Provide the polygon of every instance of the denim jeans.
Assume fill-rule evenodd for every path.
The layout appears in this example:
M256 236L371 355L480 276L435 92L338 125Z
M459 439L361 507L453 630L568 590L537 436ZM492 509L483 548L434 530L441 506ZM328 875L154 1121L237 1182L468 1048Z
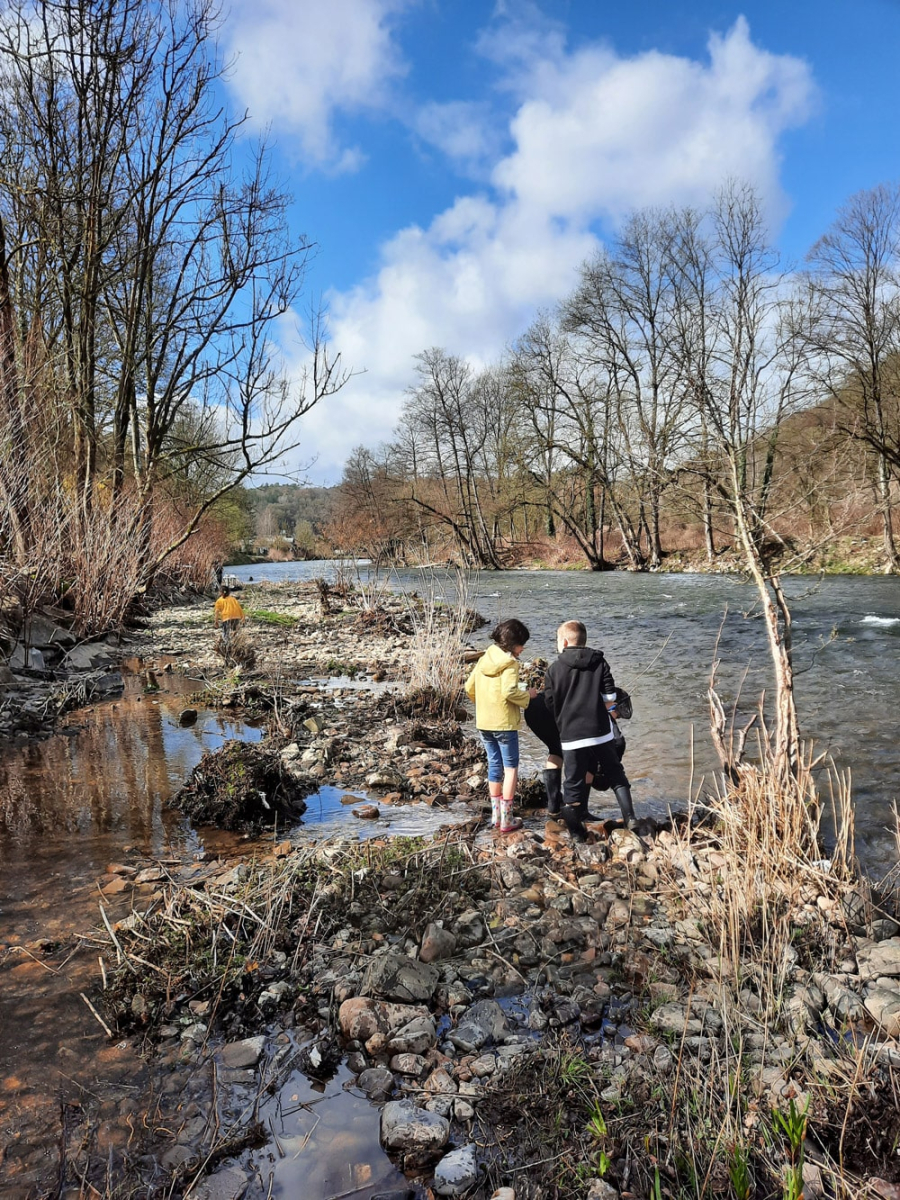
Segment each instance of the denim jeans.
M519 737L517 731L491 731L479 730L486 752L488 764L488 781L494 783L503 782L505 768L517 768L519 764Z

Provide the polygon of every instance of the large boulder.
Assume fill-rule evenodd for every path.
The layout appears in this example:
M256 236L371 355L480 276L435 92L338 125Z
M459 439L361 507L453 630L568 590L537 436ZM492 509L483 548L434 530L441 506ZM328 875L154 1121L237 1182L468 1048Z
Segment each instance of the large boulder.
M390 953L373 960L367 970L361 990L363 995L375 996L404 1003L426 1002L431 999L439 981L439 971L432 966L399 954Z

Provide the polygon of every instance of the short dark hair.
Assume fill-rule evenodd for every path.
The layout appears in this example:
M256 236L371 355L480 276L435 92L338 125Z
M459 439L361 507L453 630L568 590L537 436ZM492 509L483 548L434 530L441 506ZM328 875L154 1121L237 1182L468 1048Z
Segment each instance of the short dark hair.
M528 628L519 620L513 618L500 622L491 633L492 640L505 651L511 652L514 646L524 646L529 639L530 635Z
M220 591L222 595L230 595L230 588L225 585L221 585Z

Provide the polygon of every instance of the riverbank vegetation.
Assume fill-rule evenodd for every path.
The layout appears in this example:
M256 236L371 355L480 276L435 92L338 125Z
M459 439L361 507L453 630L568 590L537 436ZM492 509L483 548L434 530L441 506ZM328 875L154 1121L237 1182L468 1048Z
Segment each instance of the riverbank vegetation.
M880 186L851 198L798 272L786 271L768 237L758 199L750 188L732 182L708 210L636 211L595 257L583 264L574 291L522 333L501 361L483 370L440 348L422 348L393 439L380 447L357 447L346 464L338 514L330 529L336 546L381 560L465 562L489 569L534 562L557 566L578 562L588 567L733 569L744 564L747 537L764 546L783 572L810 567L898 570L895 521L900 463L900 303L897 298L900 203L897 187Z
M53 599L70 607L79 635L94 635L118 625L134 599L166 574L177 582L208 583L212 565L225 559L235 515L226 500L235 487L297 444L299 419L344 382L339 362L326 348L317 314L305 334L308 370L290 379L274 348L273 328L303 306L304 271L312 243L288 234L288 198L272 179L265 146L243 142L242 120L221 108L222 63L216 44L217 16L203 0L172 6L105 0L89 6L14 0L0 16L0 127L5 163L0 185L0 587L28 610Z

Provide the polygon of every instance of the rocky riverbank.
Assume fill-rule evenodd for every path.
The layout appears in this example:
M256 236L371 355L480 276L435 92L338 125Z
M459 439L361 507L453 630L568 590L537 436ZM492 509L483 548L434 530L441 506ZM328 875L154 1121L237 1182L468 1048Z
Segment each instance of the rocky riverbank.
M112 1038L138 1038L149 1056L156 1097L125 1137L119 1112L67 1131L68 1176L103 1191L113 1177L146 1194L266 1195L292 1159L347 1152L315 1142L317 1088L331 1105L350 1095L366 1103L378 1150L350 1161L342 1196L590 1197L735 1196L898 1196L900 1119L891 1076L900 1053L900 935L893 895L861 883L838 843L827 856L814 837L798 836L796 814L758 778L639 836L611 822L594 822L589 844L572 845L563 829L532 808L520 833L500 838L485 828L485 782L480 750L457 719L423 708L423 697L317 684L316 676L403 681L413 649L406 601L394 598L367 609L347 598L324 614L316 591L291 587L258 589L242 600L251 613L255 667L223 676L206 615L193 607L162 612L131 644L149 667L206 673L204 697L225 705L251 704L270 718L265 752L307 797L326 784L342 789L361 820L404 800L465 807L462 822L430 838L310 839L284 828L237 859L170 864L133 859L110 865L104 893L109 923L96 930L104 983L91 998Z

